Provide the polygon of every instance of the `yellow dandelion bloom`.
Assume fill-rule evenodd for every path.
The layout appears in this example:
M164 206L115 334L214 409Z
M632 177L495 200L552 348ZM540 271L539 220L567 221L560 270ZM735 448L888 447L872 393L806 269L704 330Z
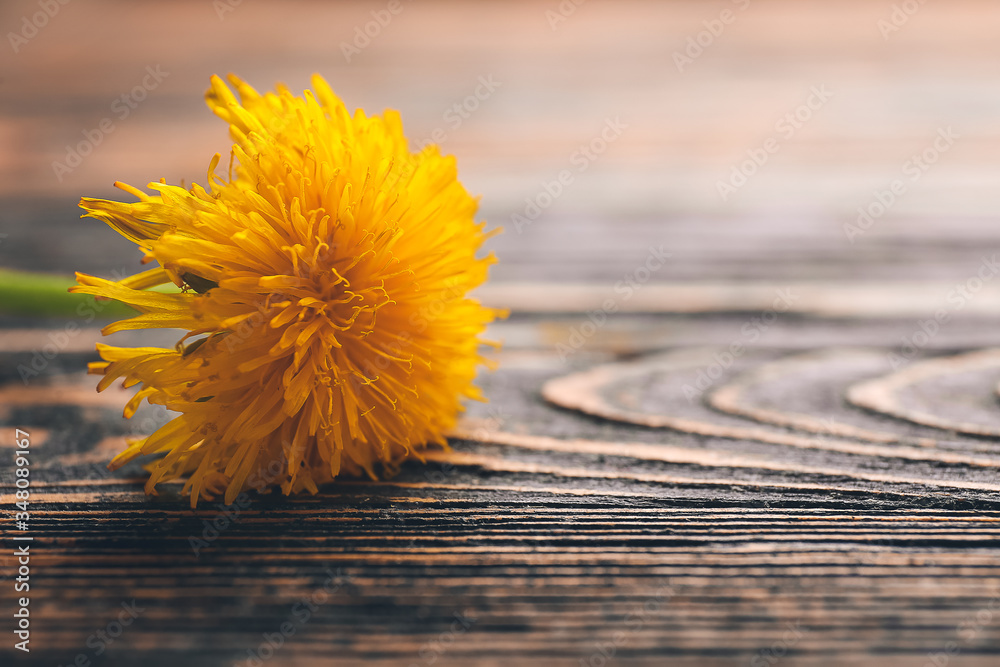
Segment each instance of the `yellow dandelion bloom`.
M396 111L370 117L360 110L351 115L321 76L301 98L282 87L264 96L231 74L239 98L216 76L205 98L213 112L229 124L233 146L227 179L215 173L221 156L211 159L207 188L149 183L150 194L116 182L140 201L133 203L84 198L80 207L137 244L157 267L117 282L78 273L75 291L125 302L140 314L105 327L104 335L125 329L172 328L187 330L174 349L97 346L104 361L91 364L90 372L103 375L98 391L118 380L140 389L124 408L130 418L143 400L181 414L154 433L133 442L111 462L112 470L141 455L166 454L149 466L148 494L157 483L188 476L184 489L193 503L224 490L228 504L244 489L279 483L285 495L317 487L341 474L390 472L430 443L445 444L443 433L455 424L463 399L482 399L473 382L481 363L479 335L499 313L466 296L485 280L494 256L476 257L488 233L474 219L478 203L457 180L454 157L441 155L435 145L411 154ZM147 289L171 282L182 289L177 294Z

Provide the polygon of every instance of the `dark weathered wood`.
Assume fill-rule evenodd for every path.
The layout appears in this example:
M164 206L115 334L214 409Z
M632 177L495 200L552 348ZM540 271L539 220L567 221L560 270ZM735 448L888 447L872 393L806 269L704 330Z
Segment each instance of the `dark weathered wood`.
M507 231L489 243L501 259L480 297L513 313L489 333L504 342L500 370L481 379L490 404L472 404L450 445L385 481L343 480L310 497L257 496L231 520L211 501L191 512L176 483L147 498L139 462L109 474L104 466L129 436L149 432L169 416L145 407L131 423L120 418L125 392L97 393L85 370L104 321L0 319L0 496L3 507L0 600L13 609L13 429L31 433L31 655L14 652L9 613L0 622L0 664L166 666L253 665L248 650L270 665L496 666L541 665L992 667L1000 661L1000 367L1000 282L990 278L958 307L953 290L977 277L1000 245L997 157L1000 153L997 40L1000 12L993 0L924 3L903 29L884 39L878 27L894 3L754 0L688 70L678 72L673 55L732 2L586 2L553 31L546 16L559 2L412 2L350 63L341 49L384 3L238 2L220 19L214 2L135 3L69 2L16 54L4 44L0 97L0 266L66 274L139 271L137 251L98 222L77 220L80 195L112 195L111 182L202 181L211 155L231 144L200 98L211 74L232 69L263 90L279 79L298 91L319 70L352 107L398 108L415 143L443 127L469 191L482 194L482 215ZM716 187L819 84L835 94L740 191L723 203ZM947 125L962 138L869 229L852 240L843 228ZM530 224L518 228L511 220L616 116L629 128ZM78 168L58 179L51 165L109 115L116 127ZM143 80L147 65L170 73L126 119L114 117L110 104ZM492 74L503 85L454 129L442 114ZM3 34L40 9L36 0L0 3ZM52 335L61 351L25 384L17 367L31 363ZM119 345L173 345L176 332L117 334ZM100 639L134 601L138 618L98 656ZM948 319L914 351L907 347L942 307ZM672 256L648 278L639 270L653 248ZM773 320L769 312L780 292L795 297ZM616 312L596 315L610 297Z
M713 412L702 399L689 403L677 389L713 358L701 348L608 365L607 385L593 385L609 406L625 404L631 412L602 415L657 426L653 430L593 419L539 401L539 395L573 406L566 392L589 385L572 379L552 346L514 343L502 354L503 368L485 379L490 406L473 406L449 453L436 453L386 482L345 481L314 497L261 497L196 555L190 543L219 512L210 502L192 513L170 484L156 499L143 496L138 465L105 476L98 471L130 428L116 417L116 402L89 392L91 377L54 374L24 389L7 383L4 422L30 430L34 437L33 566L39 660L64 661L86 649L87 637L113 619L122 600L147 609L108 654L111 661L208 664L238 660L287 620L294 604L322 586L329 570L346 580L272 658L272 664L320 664L331 655L344 655L344 663L422 664L442 631L448 644L437 660L449 664L588 660L599 643L629 664L659 664L669 654L681 664L744 664L785 636L795 664L822 664L824 655L886 654L898 664L921 659L955 640L966 664L991 664L1000 645L1000 625L981 621L1000 604L1000 485L995 478L1000 459L993 441L936 431L841 405L827 422L825 397L877 372L886 350L801 355L757 346L710 389L717 397L764 374L770 388L749 395L763 401L789 383L796 389L795 413L813 413L818 424L863 426L877 435L826 433ZM516 318L502 326L509 339L531 339L548 323ZM470 629L448 637L454 613L464 614ZM805 383L806 364L832 364L840 376L814 368ZM72 369L84 359L69 353L59 363ZM594 340L585 352L594 355L607 348ZM6 369L27 355L8 352ZM838 361L855 358L854 370ZM601 404L579 404L588 413Z

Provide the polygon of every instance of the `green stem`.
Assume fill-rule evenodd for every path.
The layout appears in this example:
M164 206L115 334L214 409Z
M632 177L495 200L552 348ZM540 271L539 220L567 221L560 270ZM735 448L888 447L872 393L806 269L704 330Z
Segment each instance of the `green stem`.
M89 295L69 293L68 288L76 284L75 280L64 276L0 269L0 315L9 315L33 317L60 317L75 316L99 310L93 306L95 297ZM100 301L99 306L100 317L134 316L135 310L116 301Z

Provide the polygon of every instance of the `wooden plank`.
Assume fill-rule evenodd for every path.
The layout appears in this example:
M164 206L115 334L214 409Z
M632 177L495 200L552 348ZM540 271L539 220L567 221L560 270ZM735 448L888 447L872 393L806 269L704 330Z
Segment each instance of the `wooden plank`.
M0 265L54 273L139 271L136 250L94 220L78 221L80 195L110 195L112 181L201 181L210 156L231 143L201 100L209 75L231 67L263 90L279 79L300 90L313 70L323 72L351 107L399 108L415 142L447 127L443 149L457 155L464 184L482 197L482 216L507 231L490 242L501 261L478 297L513 313L489 332L504 343L499 370L480 379L490 404L471 404L447 451L436 451L383 482L346 478L310 496L261 495L237 514L208 501L192 512L175 482L146 497L139 461L111 474L104 466L125 441L167 421L168 413L144 408L131 423L121 418L124 390L97 394L84 370L105 321L0 319L0 487L5 510L12 510L14 428L31 433L31 655L14 652L9 614L1 626L0 665L221 665L572 665L994 667L1000 654L1000 459L997 352L1000 299L992 253L1000 247L996 38L1000 13L990 0L925 3L897 34L879 34L892 3L762 0L751 3L688 71L678 72L673 55L732 2L587 2L553 30L546 15L558 2L411 3L350 63L341 49L384 3L238 2L222 17L208 0L140 4L66 3L22 50L5 53L0 100ZM820 84L834 94L734 196L723 201L717 187ZM148 65L170 73L73 172L57 178L52 165L111 113L112 102L141 81ZM960 139L859 237L844 232L944 126ZM612 117L629 127L526 227L511 221ZM503 84L457 128L441 115L491 74ZM12 607L16 532L4 512L0 599ZM21 0L0 5L0 25L16 30L40 5ZM109 343L173 346L178 332L117 333ZM671 255L655 271L645 263L653 251ZM37 358L54 337L60 340L55 358ZM19 366L42 365L25 383Z
M32 431L48 421L46 403L68 413L62 425L51 425L37 449L33 511L38 589L33 588L42 658L57 662L86 649L86 637L114 619L123 599L145 609L113 650L119 659L207 664L243 660L291 617L294 604L317 593L329 572L340 573L343 583L272 657L273 664L319 664L333 649L347 662L386 664L419 661L440 641L444 664L491 664L490 660L580 662L602 645L626 664L658 664L666 656L699 665L746 663L794 629L791 664L812 664L828 653L918 658L956 641L971 665L1000 648L997 625L978 622L1000 604L1000 505L994 471L1000 460L990 441L924 428L916 444L905 422L869 413L856 414L897 440L852 433L820 433L747 415L712 413L706 404L671 397L684 369L712 358L696 348L619 365L598 396L680 421L650 422L654 430L592 419L539 401L537 392L567 407L593 411L593 406L561 400L566 390L584 387L544 348L514 346L486 385L494 406L475 406L449 451L431 455L427 465L409 464L396 478L378 483L360 480L333 485L314 497L261 496L201 549L190 545L220 513L212 503L191 512L171 484L153 499L141 494L142 471L135 465L105 477L95 467L121 439L107 432L126 429L109 402L84 411L85 393L41 390L79 384L79 377L58 375L8 407L7 423ZM836 364L843 354L789 355L773 349L748 354L715 387L716 396L765 373L770 389L794 381L801 406L824 394L822 364ZM470 628L445 639L457 612ZM830 378L841 391L852 385L851 372ZM507 325L531 329L545 325L535 320ZM610 419L631 421L628 414L604 413ZM870 377L873 368L862 364L853 370ZM818 366L802 378L804 360Z

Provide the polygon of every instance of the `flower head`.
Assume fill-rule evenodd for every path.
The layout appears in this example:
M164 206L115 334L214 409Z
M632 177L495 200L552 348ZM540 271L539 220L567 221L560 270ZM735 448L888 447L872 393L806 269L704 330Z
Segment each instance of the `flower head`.
M135 441L110 463L114 469L142 454L166 453L149 467L148 493L160 482L185 476L192 503L224 490L227 504L246 488L280 484L284 493L311 491L340 474L389 472L429 443L445 444L443 433L454 425L463 398L481 399L473 381L481 364L479 335L499 313L466 296L485 279L493 256L477 257L486 224L473 221L478 202L457 182L455 161L432 146L411 154L397 112L370 117L360 110L351 115L321 77L313 76L314 91L297 98L285 88L263 95L230 74L238 99L218 76L205 96L210 109L229 124L233 145L228 178L217 175L218 153L209 164L207 188L149 183L150 194L120 183L115 184L140 199L136 204L84 198L80 207L137 244L156 267L117 282L77 273L76 291L125 302L140 314L107 326L102 333L158 327L187 330L174 349L97 346L104 361L91 364L91 373L103 374L98 391L118 380L141 387L124 409L130 418L143 400L181 413L153 434ZM148 290L169 282L182 291Z

